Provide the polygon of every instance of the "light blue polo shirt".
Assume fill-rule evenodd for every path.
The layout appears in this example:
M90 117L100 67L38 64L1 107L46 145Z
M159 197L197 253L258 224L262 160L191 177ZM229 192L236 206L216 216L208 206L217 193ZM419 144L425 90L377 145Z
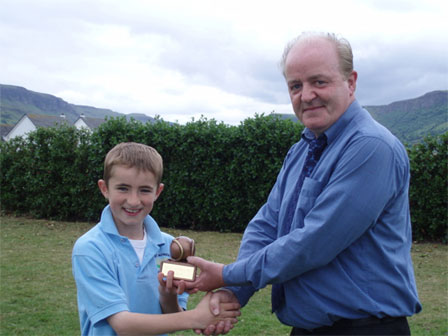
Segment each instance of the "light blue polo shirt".
M173 237L165 233L161 232L155 220L149 215L143 220L148 239L144 254L142 263L140 263L137 255L128 238L119 234L115 225L109 205L102 212L101 221L77 240L74 246L72 256L72 269L77 288L77 297L82 335L112 335L116 334L107 322L107 317L122 311L128 311L137 313L162 314L159 299L157 272L161 261L170 257L170 247ZM186 310L188 294L179 295L179 304Z

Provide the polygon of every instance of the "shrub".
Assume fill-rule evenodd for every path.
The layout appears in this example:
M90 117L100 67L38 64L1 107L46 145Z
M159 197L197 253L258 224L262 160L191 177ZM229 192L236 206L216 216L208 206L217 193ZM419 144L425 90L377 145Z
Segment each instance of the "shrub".
M414 238L418 240L426 239L447 241L448 207L448 187L447 183L448 169L448 132L440 136L427 136L422 143L413 145L408 151L411 165L410 204Z
M89 177L86 173L86 145L90 136L86 132L77 130L73 127L61 126L57 128L40 128L36 131L29 134L27 138L16 138L9 142L2 143L0 160L1 164L1 192L2 206L4 210L28 214L40 218L68 219L76 218L83 209L79 207L82 199L88 197L86 185Z
M125 141L133 141L148 144L157 149L164 158L164 190L153 211L153 215L161 226L186 229L241 232L265 201L274 183L285 156L292 144L298 141L303 128L301 124L271 116L256 115L237 126L231 126L202 118L182 126L158 120L154 123L143 124L135 120L127 121L125 117L109 119L91 134L68 126L57 128L40 128L25 138L16 138L0 145L0 174L2 211L31 215L35 217L66 220L97 221L106 202L97 188L97 180L102 178L104 157L115 144ZM426 138L424 142L408 148L411 164L410 200L414 239L421 240L447 240L447 135Z

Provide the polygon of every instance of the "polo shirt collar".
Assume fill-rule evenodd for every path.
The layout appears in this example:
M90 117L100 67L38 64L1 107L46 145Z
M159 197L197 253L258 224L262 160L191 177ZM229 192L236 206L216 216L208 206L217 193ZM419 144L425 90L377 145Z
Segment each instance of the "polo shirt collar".
M161 245L165 243L162 236L160 229L154 219L148 215L144 220L144 224L147 235L148 240L152 241L154 244ZM123 237L119 233L113 219L112 213L110 209L110 205L107 205L103 210L101 217L100 225L102 230L106 233Z

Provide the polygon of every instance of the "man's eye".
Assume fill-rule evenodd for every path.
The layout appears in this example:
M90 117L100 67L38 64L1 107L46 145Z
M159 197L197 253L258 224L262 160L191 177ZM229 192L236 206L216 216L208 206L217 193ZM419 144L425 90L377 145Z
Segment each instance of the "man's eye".
M121 192L127 191L127 188L125 187L118 187L116 189L119 191L123 191Z
M321 80L317 80L316 83L318 86L322 86L326 84L326 82Z
M290 89L293 91L300 90L301 88L301 84L294 84L292 85L291 85Z
M153 191L150 189L141 189L141 192L146 193L150 193Z

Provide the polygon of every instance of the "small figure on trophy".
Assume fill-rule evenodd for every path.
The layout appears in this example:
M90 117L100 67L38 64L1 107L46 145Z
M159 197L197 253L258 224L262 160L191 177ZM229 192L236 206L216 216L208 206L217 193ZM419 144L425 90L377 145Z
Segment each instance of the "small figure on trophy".
M181 280L194 281L196 276L196 266L190 264L185 260L190 256L194 256L195 252L195 244L194 240L185 236L181 236L174 239L173 240L170 247L171 257L172 259L161 262L161 272L166 275L169 271L174 271L174 279Z

